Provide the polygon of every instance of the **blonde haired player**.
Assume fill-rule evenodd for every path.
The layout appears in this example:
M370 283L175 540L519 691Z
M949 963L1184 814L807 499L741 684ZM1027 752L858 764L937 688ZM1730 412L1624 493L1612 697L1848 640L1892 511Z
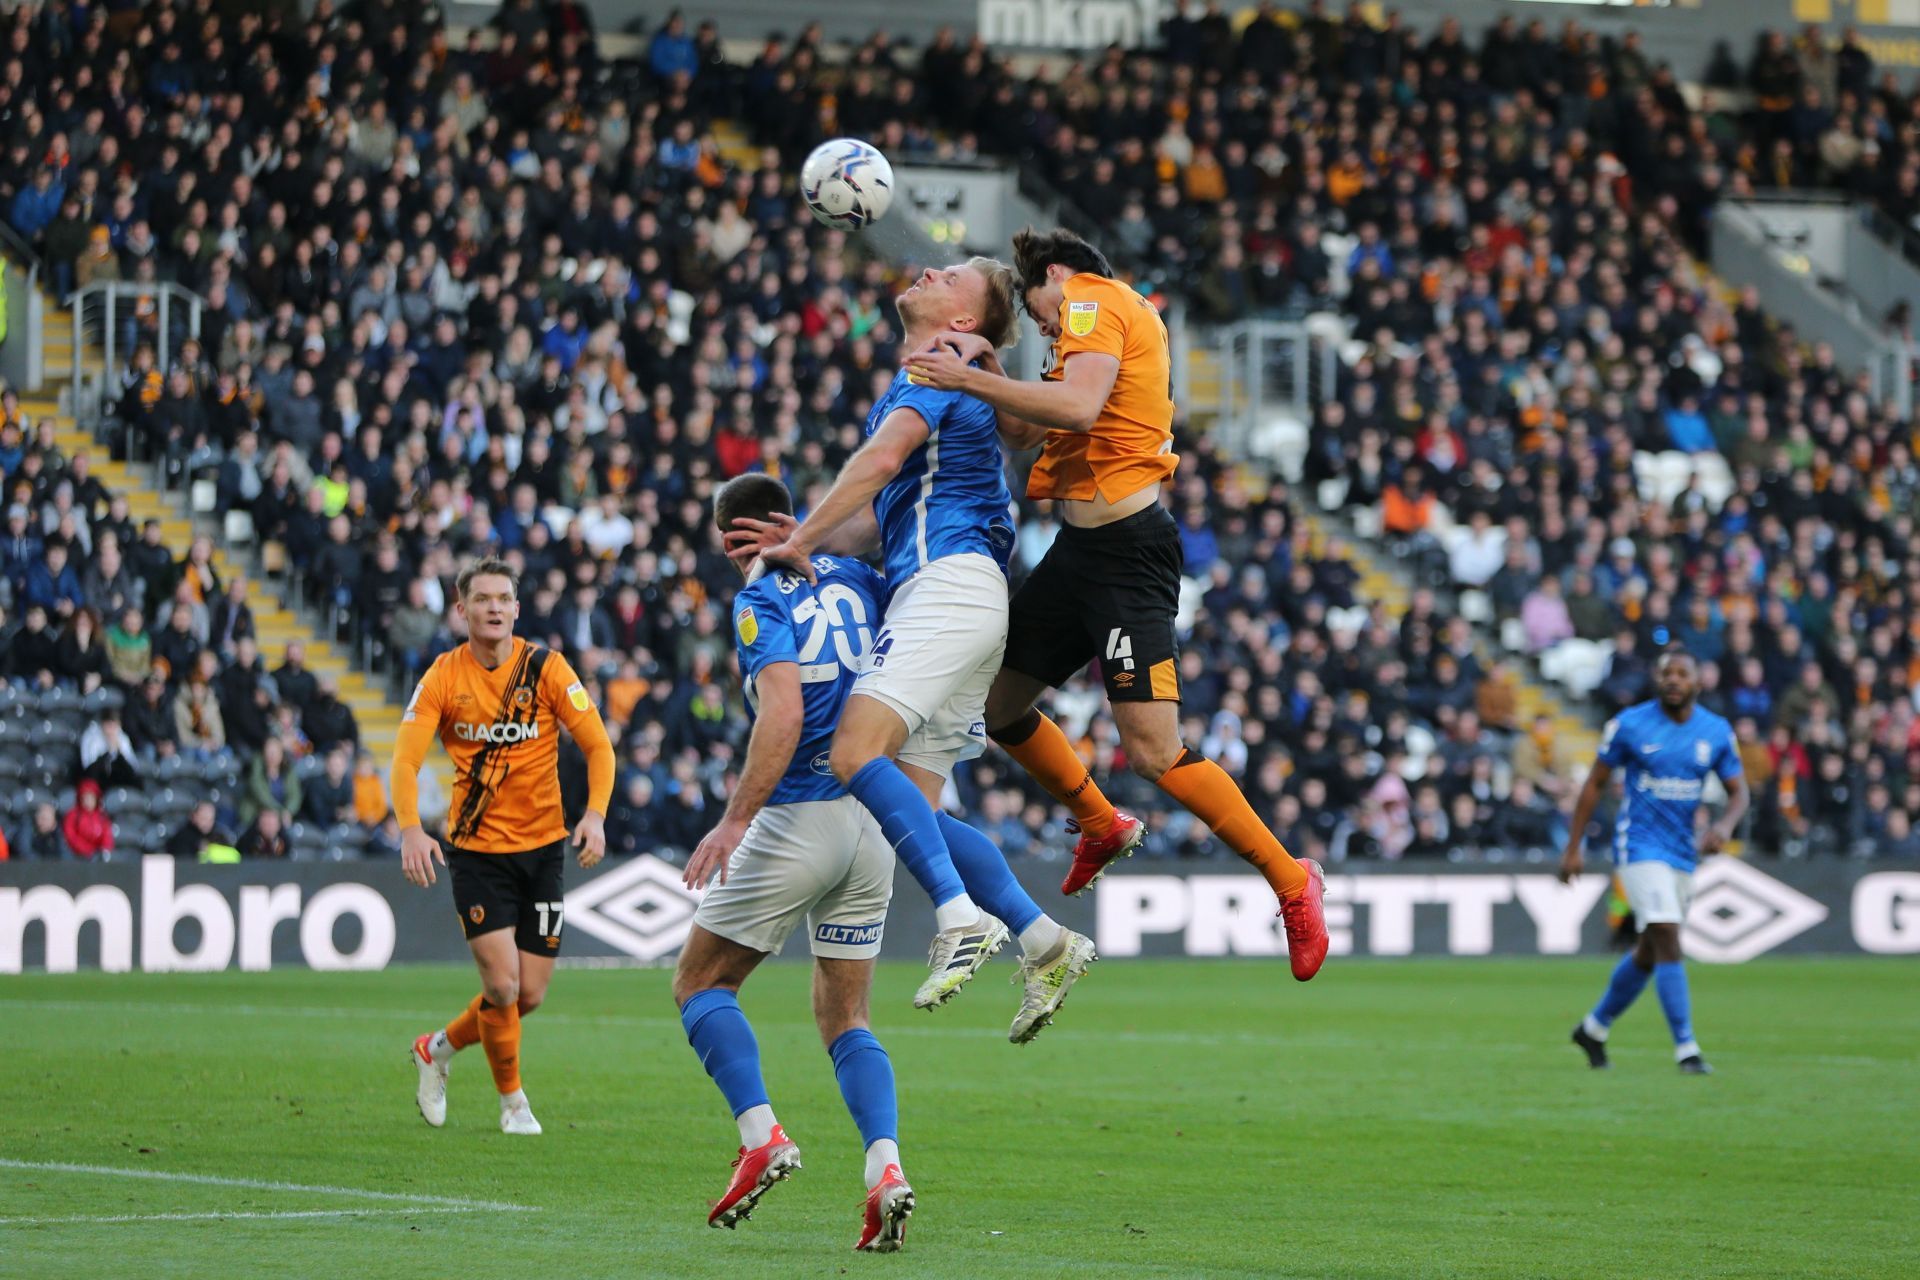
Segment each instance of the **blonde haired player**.
M402 827L402 867L409 881L424 888L436 883L435 859L450 870L453 900L482 979L482 992L445 1029L417 1037L411 1054L418 1071L417 1104L429 1126L445 1124L447 1072L455 1052L481 1042L500 1096L502 1131L537 1136L541 1131L520 1084L521 1019L544 999L561 941L563 852L567 837L557 766L559 728L564 726L587 757L589 806L571 836L582 868L591 868L605 855L604 819L614 776L614 754L603 723L581 681L562 655L512 635L519 612L516 574L505 561L487 557L469 565L457 578L457 605L468 625L469 641L437 659L421 679L402 719L391 775L394 811ZM434 737L439 736L456 772L446 831L446 849L423 829L419 814L419 772Z

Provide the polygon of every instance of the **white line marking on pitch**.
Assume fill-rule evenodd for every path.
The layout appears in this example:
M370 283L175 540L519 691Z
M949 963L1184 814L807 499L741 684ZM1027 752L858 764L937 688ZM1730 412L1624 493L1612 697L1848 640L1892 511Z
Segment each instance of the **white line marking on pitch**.
M427 1207L475 1211L536 1212L538 1207L511 1203L411 1193L399 1193L344 1187L260 1180L152 1169L138 1169L60 1162L38 1162L0 1158L0 1167L31 1171L84 1174L219 1186L265 1191L346 1196Z
M77 1215L38 1217L0 1217L0 1228L30 1226L199 1221L306 1219L376 1216L408 1216L424 1214L468 1213L480 1210L451 1206L441 1207L424 1205L417 1208L386 1209L382 1208L282 1211L230 1211L105 1215Z

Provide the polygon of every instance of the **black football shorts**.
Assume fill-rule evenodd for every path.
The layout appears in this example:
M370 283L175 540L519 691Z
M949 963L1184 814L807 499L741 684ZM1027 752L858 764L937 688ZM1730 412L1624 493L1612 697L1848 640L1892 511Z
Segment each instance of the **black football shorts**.
M1004 667L1057 687L1094 660L1111 701L1178 701L1176 618L1184 559L1178 524L1158 505L1097 529L1063 525L1053 544L1012 599Z
M454 899L467 939L503 928L514 928L518 950L551 957L559 952L563 923L563 862L565 839L539 849L514 853L477 852L445 847Z

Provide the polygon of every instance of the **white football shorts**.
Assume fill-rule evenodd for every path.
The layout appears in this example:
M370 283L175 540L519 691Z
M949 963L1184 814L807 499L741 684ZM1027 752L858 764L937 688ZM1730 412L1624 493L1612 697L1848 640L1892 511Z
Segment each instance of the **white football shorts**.
M937 559L918 571L893 597L853 693L873 697L895 711L908 726L908 738L897 760L948 777L957 763L980 755L986 748L984 716L987 693L1002 664L1007 637L1009 597L1005 574L991 557L970 553Z
M800 922L806 920L812 955L840 959L872 959L878 957L893 883L895 854L875 819L850 795L835 799L766 806L754 819L729 862L726 882L711 881L692 922L719 936L759 952L777 953Z
M1693 896L1693 874L1678 869L1666 862L1655 860L1627 862L1618 868L1620 879L1637 925L1682 923Z

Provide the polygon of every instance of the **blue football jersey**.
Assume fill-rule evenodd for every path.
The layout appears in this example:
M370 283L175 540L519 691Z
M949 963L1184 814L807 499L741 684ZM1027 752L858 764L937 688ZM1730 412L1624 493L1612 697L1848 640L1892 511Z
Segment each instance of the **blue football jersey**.
M787 661L799 666L804 708L804 725L791 764L768 800L773 804L833 799L846 793L828 766L829 745L841 712L880 623L886 583L875 570L856 560L816 555L812 562L819 581L813 584L786 570L767 574L741 590L734 602L734 637L750 718L758 715L757 677L770 665Z
M1624 772L1626 797L1615 825L1614 850L1617 863L1659 860L1689 872L1696 866L1698 854L1694 823L1709 772L1729 782L1743 772L1729 721L1696 705L1685 722L1675 722L1655 699L1627 709L1606 724L1599 750L1599 761Z
M897 372L884 396L872 407L865 433L870 438L896 408L910 408L924 419L932 433L875 500L887 581L894 590L932 560L973 551L992 557L1005 571L1013 544L1012 500L1006 481L995 410L984 402L961 393L912 384L903 372Z

